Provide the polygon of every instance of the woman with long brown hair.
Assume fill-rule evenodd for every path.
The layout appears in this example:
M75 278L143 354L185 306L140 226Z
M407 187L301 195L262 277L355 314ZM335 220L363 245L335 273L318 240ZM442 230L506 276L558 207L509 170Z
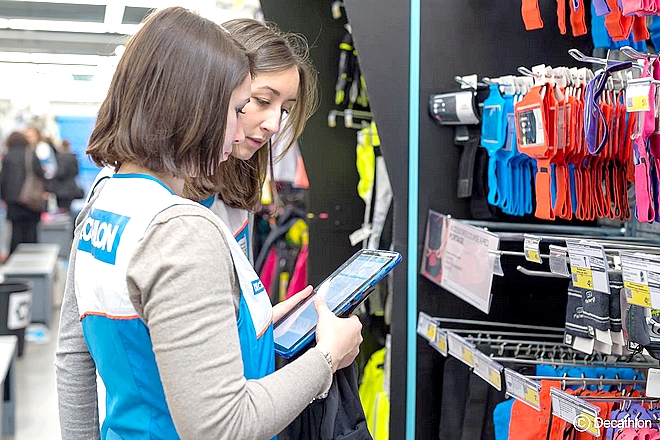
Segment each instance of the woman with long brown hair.
M251 101L246 105L242 119L246 136L244 141L234 146L230 158L219 167L219 172L212 177L212 186L206 186L201 182L195 181L189 196L200 199L213 195L213 199L204 201L228 224L235 236L248 239L240 241L246 253L250 254L250 234L246 234L245 225L251 223L248 219L250 213L260 206L263 185L268 171L274 160L271 143L276 135L279 142L286 142L280 155L284 155L302 134L306 123L318 106L318 86L317 73L310 60L308 47L305 39L297 34L285 33L272 24L266 24L250 19L236 19L223 23L223 27L244 46L254 59L254 76L251 87Z

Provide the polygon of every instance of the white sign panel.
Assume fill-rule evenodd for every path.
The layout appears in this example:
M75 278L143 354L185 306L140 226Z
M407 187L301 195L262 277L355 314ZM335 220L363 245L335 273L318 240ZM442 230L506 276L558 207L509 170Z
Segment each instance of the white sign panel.
M449 218L449 233L442 264L442 277L441 286L452 293L485 313L489 312L491 301L491 290L493 274L492 261L489 257L489 250L497 250L499 245L499 237L494 234Z

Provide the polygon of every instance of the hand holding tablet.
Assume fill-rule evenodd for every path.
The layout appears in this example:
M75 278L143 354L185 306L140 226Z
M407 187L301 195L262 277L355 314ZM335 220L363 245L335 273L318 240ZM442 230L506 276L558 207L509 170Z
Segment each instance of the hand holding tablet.
M369 294L375 285L401 261L401 255L397 252L377 250L360 250L355 254L327 278L319 284L311 295L299 304L275 324L274 331L276 353L285 358L292 357L305 347L314 339L318 317L314 304L314 300L317 295L324 299L328 307L336 316L343 317L349 316Z

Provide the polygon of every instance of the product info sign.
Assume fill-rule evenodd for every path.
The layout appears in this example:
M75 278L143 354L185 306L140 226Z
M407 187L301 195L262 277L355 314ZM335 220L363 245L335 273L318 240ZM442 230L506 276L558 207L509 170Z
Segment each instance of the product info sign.
M499 237L492 233L463 223L458 220L449 219L447 241L442 261L442 277L441 286L450 292L484 312L488 314L491 302L491 288L493 275L492 260L489 256L489 251L497 250L499 245Z

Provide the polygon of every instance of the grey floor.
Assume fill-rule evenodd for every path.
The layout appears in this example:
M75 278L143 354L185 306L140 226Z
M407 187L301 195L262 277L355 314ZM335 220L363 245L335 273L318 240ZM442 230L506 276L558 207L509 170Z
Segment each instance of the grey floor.
M16 431L14 437L3 437L3 440L61 440L60 435L57 402L54 361L54 355L57 342L57 332L64 276L64 270L61 266L55 281L53 323L46 342L26 341L23 356L17 360L16 421Z
M3 437L3 439L26 440L57 440L61 439L59 427L54 362L54 354L57 340L56 335L59 315L53 322L53 329L50 333L50 337L47 343L26 342L23 356L17 361L16 422L16 432L14 437Z

